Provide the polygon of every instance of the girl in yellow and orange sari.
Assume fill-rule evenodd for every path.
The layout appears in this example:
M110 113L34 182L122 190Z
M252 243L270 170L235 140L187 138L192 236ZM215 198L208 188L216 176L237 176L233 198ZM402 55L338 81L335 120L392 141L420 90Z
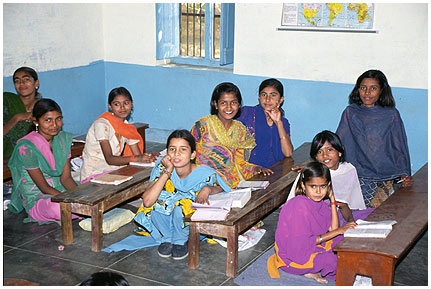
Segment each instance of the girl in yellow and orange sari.
M202 164L214 168L221 175L231 188L236 188L240 180L245 180L250 178L256 174L261 174L268 175L273 173L271 170L249 163L250 153L256 145L255 141L247 129L240 121L233 120L240 116L242 99L238 87L228 82L217 85L213 92L211 102L211 115L203 117L196 122L192 129L192 133L196 140L197 146L197 164Z

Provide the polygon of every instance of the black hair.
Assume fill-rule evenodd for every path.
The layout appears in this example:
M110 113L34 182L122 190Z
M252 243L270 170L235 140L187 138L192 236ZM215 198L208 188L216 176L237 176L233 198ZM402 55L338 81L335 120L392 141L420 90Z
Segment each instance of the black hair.
M23 66L15 70L15 71L12 78L13 83L15 83L15 75L19 72L25 72L29 74L34 80L36 82L38 80L38 76L36 71L32 68ZM34 95L39 96L38 89L39 88L35 89L36 93L36 94Z
M267 87L273 87L279 92L280 96L280 98L284 96L284 88L282 84L279 80L272 78L268 79L267 79L262 82L259 87L259 96L261 92L261 91ZM284 105L284 100L283 98L283 102L280 103L280 105L279 109L281 113L281 114L283 117L285 113L283 109L282 108L283 103Z
M324 130L316 135L313 139L310 150L310 156L313 160L317 161L316 156L319 150L324 144L327 141L334 149L338 151L341 155L339 158L339 162L345 162L345 153L344 148L340 139L338 135L328 130Z
M211 111L211 115L215 115L218 114L218 110L215 105L218 101L223 93L234 93L237 99L239 104L239 108L238 111L234 117L234 119L238 118L241 115L242 99L240 91L238 87L232 83L228 82L225 82L218 84L215 88L212 94L211 103L210 101Z
M386 106L391 107L395 107L395 101L392 94L391 88L386 77L382 71L376 70L369 70L360 75L356 82L356 84L349 96L349 105L354 103L360 105L363 103L360 97L359 89L363 79L367 78L371 78L376 79L379 83L381 90L380 95L376 103L384 108Z
M191 148L191 153L195 152L196 150L196 143L195 139L192 134L187 130L184 129L180 130L176 130L172 132L169 136L167 140L166 147L168 149L171 139L176 138L180 138L186 140L189 144ZM194 160L191 162L194 163Z
M328 183L328 188L327 195L324 197L326 198L332 188L330 171L327 166L316 161L314 161L307 164L301 169L300 174L299 180L295 192L295 196L302 195L306 196L305 189L305 185L311 178L315 178L322 177L326 179Z
M81 281L80 286L129 286L129 284L127 280L121 275L117 273L108 271L103 271L105 272L98 272L94 273L88 277L82 282Z
M118 87L111 90L108 96L108 104L112 105L111 104L115 97L119 95L123 95L129 99L129 100L133 102L133 101L132 97L130 93L126 88L122 87Z
M62 114L62 111L60 107L54 100L46 98L42 98L44 99L39 99L35 104L32 111L32 115L37 121L46 113L52 111L56 111ZM29 127L29 132L34 131L37 127L33 124Z

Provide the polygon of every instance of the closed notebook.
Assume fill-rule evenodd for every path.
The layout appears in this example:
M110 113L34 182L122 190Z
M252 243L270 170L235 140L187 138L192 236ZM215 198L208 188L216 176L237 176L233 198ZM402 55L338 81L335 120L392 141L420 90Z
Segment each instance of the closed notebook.
M359 225L354 228L346 230L343 237L349 237L372 238L386 238L392 230L392 226L397 222L392 220L388 221L370 222L358 219L356 222Z
M208 200L210 201L232 199L232 208L240 208L244 207L251 197L251 188L244 188L246 189L241 189L233 190L227 193L220 193L212 195L209 195Z
M129 165L135 166L146 167L153 167L155 166L155 162L149 162L151 163L145 162L129 162Z
M107 173L109 174L102 175L97 177L93 179L91 179L91 182L95 183L104 184L118 185L129 180L133 178L133 176L127 176L123 175L111 174Z
M209 201L210 204L200 204L192 202L192 208L196 209L191 218L192 221L221 221L225 220L227 216L231 209L232 199L226 199L224 200L217 200Z
M252 190L266 189L269 185L269 181L240 181L237 186L237 189L248 188L252 188Z

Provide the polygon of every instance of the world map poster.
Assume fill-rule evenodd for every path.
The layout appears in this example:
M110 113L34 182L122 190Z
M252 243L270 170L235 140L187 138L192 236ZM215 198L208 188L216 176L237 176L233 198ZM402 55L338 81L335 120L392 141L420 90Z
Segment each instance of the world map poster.
M291 26L309 28L337 28L360 29L373 29L374 15L374 4L368 3L283 3L282 20L281 26Z

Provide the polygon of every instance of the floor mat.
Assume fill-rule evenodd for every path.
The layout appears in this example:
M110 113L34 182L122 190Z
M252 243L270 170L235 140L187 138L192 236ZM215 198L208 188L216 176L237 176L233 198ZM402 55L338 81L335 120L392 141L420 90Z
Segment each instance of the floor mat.
M328 279L328 284L322 284L312 279L305 277L301 275L295 275L287 273L280 269L278 270L280 274L280 278L271 278L268 273L267 266L267 261L270 256L274 254L274 249L273 247L261 256L247 268L239 275L234 279L234 283L241 286L335 286L335 281Z

